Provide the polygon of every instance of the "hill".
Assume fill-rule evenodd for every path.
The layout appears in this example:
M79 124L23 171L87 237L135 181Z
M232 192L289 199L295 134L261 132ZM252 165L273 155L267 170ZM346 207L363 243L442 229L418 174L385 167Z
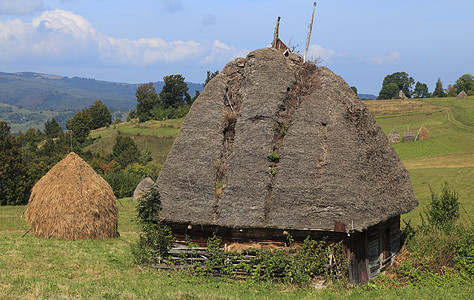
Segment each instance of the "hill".
M135 108L136 102L135 93L139 84L122 83L102 81L91 79L75 77L72 78L60 76L29 72L9 73L0 72L0 102L15 106L34 110L75 111L81 110L93 104L94 100L99 99L109 107L131 109ZM202 91L202 85L188 82L188 86L190 95L194 95L195 90ZM153 83L157 92L160 92L164 84L162 80Z

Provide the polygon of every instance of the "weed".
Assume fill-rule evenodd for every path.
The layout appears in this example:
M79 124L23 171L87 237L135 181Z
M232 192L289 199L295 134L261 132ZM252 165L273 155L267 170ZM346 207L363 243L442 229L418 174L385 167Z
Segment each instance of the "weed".
M266 157L269 159L271 159L269 160L276 163L279 162L280 156L279 154L275 153L274 154L273 152Z

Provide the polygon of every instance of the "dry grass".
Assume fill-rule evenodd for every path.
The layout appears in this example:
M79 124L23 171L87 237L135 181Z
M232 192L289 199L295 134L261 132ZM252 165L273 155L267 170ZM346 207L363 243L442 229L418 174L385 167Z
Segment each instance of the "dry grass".
M409 113L410 114L422 112L426 112L435 111L440 109L440 107L432 105L422 101L410 99L404 100L364 100L363 102L367 107L373 115L388 115Z

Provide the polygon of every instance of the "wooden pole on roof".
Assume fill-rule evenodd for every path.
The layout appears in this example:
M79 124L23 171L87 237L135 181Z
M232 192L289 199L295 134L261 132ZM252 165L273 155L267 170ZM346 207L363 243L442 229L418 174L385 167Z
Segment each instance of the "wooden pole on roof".
M278 37L279 35L279 27L280 17L278 17L277 20L276 26L275 28L273 40L272 44L272 48L276 48L277 44Z
M306 62L306 57L309 46L310 40L312 29L314 17L315 10L316 6L316 2L314 2L313 6L313 10L311 22L309 26L307 38L305 49L304 56L304 62Z

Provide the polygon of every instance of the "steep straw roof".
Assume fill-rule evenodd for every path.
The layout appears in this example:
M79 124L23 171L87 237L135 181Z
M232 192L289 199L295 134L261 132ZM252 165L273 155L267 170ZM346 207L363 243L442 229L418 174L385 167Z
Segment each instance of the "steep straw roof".
M45 238L57 238L73 240L91 238L110 238L118 236L117 223L116 199L111 188L105 180L101 177L79 156L72 152L67 157L57 164L42 178L33 187L26 212L26 217L32 232L36 237Z
M220 74L210 81L190 110L157 181L163 208L161 216L166 222L211 225L239 228L254 228L334 230L335 222L345 222L346 229L360 231L387 219L411 211L418 203L413 191L408 173L385 135L368 110L343 79L324 67L317 67L311 62L303 63L301 56L291 53L287 58L278 50L267 48L250 52L246 58L238 58L228 64ZM267 156L276 152L279 156L272 155L273 161Z

